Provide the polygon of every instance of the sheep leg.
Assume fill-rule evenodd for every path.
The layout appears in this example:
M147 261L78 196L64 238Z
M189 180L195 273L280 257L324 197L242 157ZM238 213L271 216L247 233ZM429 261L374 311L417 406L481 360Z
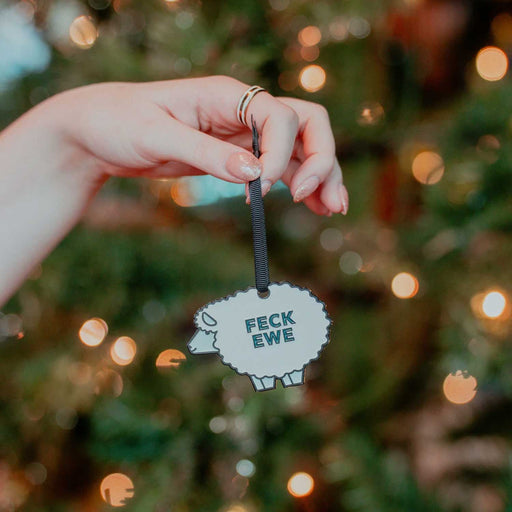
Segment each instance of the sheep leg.
M255 390L258 391L263 391L273 389L275 388L275 378L273 377L267 377L259 378L255 376L250 376L251 381Z
M296 370L298 371L291 372L287 374L281 379L283 386L284 387L288 387L292 386L301 385L304 383L304 370Z

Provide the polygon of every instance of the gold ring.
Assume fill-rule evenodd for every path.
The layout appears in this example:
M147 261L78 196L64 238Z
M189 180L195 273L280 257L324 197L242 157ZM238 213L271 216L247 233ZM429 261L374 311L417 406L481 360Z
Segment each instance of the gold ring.
M264 88L257 85L252 85L242 96L238 104L237 109L237 117L240 122L246 126L249 127L245 119L247 109L249 104L252 99L258 92L265 91Z

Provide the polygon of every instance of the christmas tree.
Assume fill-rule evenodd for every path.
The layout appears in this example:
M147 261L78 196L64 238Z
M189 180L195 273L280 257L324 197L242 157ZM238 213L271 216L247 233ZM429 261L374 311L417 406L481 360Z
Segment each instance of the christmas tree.
M192 356L185 347L194 332L193 315L199 306L253 284L251 222L242 187L203 176L170 180L109 179L81 223L35 271L0 313L0 511L97 511L120 507L141 512L426 511L500 512L511 509L512 355L511 347L512 275L507 266L512 244L512 89L506 72L512 44L512 15L508 1L410 0L379 2L289 0L204 2L193 0L26 0L0 5L0 128L4 127L28 109L62 90L100 81L146 81L226 74L250 85L259 84L275 96L292 96L323 104L329 113L351 202L349 216L318 217L293 202L285 187L276 186L265 199L271 277L309 288L325 302L333 322L331 341L318 360L306 369L306 386L255 393L248 379L220 363L217 356Z

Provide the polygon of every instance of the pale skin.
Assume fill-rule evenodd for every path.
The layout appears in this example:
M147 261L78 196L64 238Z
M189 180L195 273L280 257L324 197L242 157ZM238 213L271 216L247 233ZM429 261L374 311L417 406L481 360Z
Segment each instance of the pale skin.
M305 203L310 210L319 215L346 214L348 209L348 194L343 182L342 172L335 154L335 143L327 111L319 104L289 97L275 97L267 92L260 92L252 99L247 110L247 121L253 116L260 134L261 157L256 160L251 151L252 131L237 120L236 111L238 101L249 85L227 76L220 75L149 83L102 83L75 89L56 95L27 112L0 134L0 307L8 300L34 268L76 224L97 192L110 176L159 178L206 174L234 183L246 183L260 176L264 195L280 179L288 186L295 201Z

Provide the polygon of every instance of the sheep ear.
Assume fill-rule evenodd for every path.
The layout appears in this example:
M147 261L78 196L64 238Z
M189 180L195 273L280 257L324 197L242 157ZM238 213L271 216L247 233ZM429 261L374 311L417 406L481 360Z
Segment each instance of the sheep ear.
M212 327L216 326L217 325L217 321L207 313L203 311L202 316L202 321L203 321L205 325Z

